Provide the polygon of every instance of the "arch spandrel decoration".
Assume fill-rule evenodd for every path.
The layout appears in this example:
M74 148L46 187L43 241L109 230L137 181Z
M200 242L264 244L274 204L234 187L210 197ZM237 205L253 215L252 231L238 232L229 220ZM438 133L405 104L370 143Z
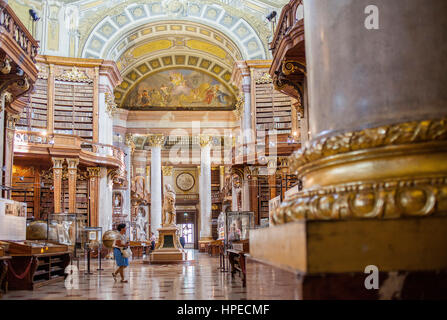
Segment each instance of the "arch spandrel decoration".
M218 79L203 71L192 68L180 68L164 69L153 72L136 83L128 92L123 100L122 107L131 110L190 110L194 111L207 110L233 110L236 99L235 95L231 88Z
M127 33L143 25L150 23L175 19L179 21L190 21L220 30L235 42L242 55L242 59L265 59L269 56L268 45L268 39L270 35L270 30L268 24L260 21L249 13L231 7L216 1L208 1L146 0L138 3L127 2L112 9L105 9L92 16L81 21L81 35L86 34L88 38L80 38L81 57L92 58L112 59L110 47L118 42L123 33ZM94 25L93 29L88 29L90 25Z

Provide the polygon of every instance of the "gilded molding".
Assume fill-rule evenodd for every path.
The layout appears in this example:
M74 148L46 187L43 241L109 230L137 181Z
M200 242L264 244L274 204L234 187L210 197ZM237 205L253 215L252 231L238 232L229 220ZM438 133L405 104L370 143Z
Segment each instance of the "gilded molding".
M321 138L313 141L309 141L306 145L295 153L291 158L291 170L296 171L302 166L308 163L328 157L349 152L366 149L416 143L447 140L447 119L433 120L417 121L388 125L375 128L341 134L329 137Z
M163 134L153 134L147 136L147 143L152 147L162 147L165 141L165 138Z
M171 166L162 166L162 170L163 176L172 176L173 171L173 167Z
M370 183L361 182L321 188L298 193L283 202L273 215L273 224L277 225L290 222L304 220L326 220L359 219L365 218L386 219L406 217L422 217L434 214L447 215L447 177L440 178L431 178L392 180Z

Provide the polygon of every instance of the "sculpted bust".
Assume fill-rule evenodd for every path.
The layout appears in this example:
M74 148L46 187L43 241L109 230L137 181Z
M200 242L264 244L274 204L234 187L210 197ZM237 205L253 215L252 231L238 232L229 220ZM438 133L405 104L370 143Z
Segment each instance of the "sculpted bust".
M171 185L170 184L166 184L165 186L165 190L163 202L162 219L162 226L171 226L176 224L176 220L175 199L176 195Z

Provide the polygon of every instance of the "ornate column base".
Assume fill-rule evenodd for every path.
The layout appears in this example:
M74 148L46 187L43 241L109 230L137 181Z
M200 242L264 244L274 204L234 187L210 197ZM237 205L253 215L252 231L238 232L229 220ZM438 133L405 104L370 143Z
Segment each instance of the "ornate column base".
M363 274L363 282L369 274L365 274L365 268L370 265L376 266L381 273L411 273L418 278L418 272L427 272L433 280L437 271L447 271L447 121L443 119L396 124L314 140L291 158L292 168L302 180L305 190L285 200L273 215L273 228L250 231L250 253L254 258L296 271L305 276L302 286L310 292L309 298L315 299L327 289L329 294L337 294L336 298L355 298L355 294L346 297L347 291L337 288L342 285L357 286L358 278ZM413 279L421 291L430 292L430 284L425 285L421 279ZM360 282L361 287L353 291L363 297L364 284ZM317 280L320 275L329 276L326 280Z

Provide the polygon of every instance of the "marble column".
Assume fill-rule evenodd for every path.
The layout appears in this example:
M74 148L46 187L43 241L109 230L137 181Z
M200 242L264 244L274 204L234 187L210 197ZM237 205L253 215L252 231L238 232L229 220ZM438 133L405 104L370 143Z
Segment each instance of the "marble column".
M306 66L308 78L309 118L311 141L290 158L290 168L303 182L303 191L284 201L272 217L274 228L250 232L250 256L273 263L300 271L300 290L303 299L440 299L447 281L447 265L447 192L447 68L445 32L447 17L447 2L443 0L406 0L404 5L398 1L376 0L373 6L369 0L306 0L304 7ZM372 265L380 278L380 285L369 291L365 274ZM370 19L377 20L377 29L371 29Z
M312 138L407 121L434 119L447 116L446 104L447 100L447 60L445 56L447 44L444 40L447 6L447 2L443 0L431 0L428 4L417 0L406 0L404 5L398 1L376 0L374 4L378 10L379 30L369 30L364 26L369 14L364 14L366 8L373 3L369 0L348 0L342 1L322 0L305 2L305 20L306 58L308 66L308 90L310 103L309 112L309 121Z
M201 210L201 219L200 240L204 241L207 240L212 240L211 227L211 162L211 158L210 153L212 140L210 136L200 136L201 154L201 161L200 168L201 172L200 177L201 192L200 196Z
M89 174L89 205L90 209L89 226L92 227L99 227L99 187L100 173L101 167L88 167L87 170Z
M242 88L244 95L244 100L243 121L244 139L244 143L248 144L253 142L253 138L254 134L252 125L251 94L251 79L250 72L248 71L243 73Z
M79 159L69 158L67 158L68 169L68 173L69 195L69 208L68 213L73 214L71 213L76 213L76 199L77 191L76 187L77 171L77 167L79 163Z
M63 213L63 211L61 207L61 203L62 181L62 174L63 164L65 159L63 158L52 158L53 166L53 184L54 206L54 213Z
M148 142L151 148L151 232L157 235L158 230L161 226L162 208L162 188L161 165L161 149L164 143L165 139L163 135L148 135Z

